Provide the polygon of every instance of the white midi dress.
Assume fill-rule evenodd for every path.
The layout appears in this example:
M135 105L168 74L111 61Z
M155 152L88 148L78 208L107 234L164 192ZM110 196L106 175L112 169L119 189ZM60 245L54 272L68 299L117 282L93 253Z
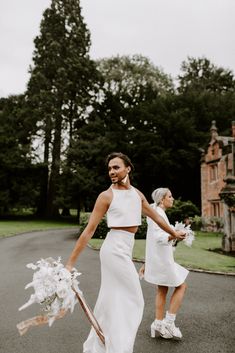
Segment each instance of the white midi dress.
M168 240L169 234L164 231L155 223L151 219L147 218L148 226L146 241L145 268L145 272L144 277L146 281L154 284L159 285L170 287L177 287L183 283L188 275L189 271L174 261L174 256L172 242ZM162 208L157 206L153 203L152 207L163 217L166 222L170 225L168 218L165 212Z
M142 319L144 302L138 274L132 260L132 253L134 242L134 234L129 232L117 230L111 230L107 235L100 250L101 270L101 285L97 301L94 310L94 314L102 329L105 337L105 347L101 342L93 328L92 328L83 348L83 353L132 353L135 339L137 331Z

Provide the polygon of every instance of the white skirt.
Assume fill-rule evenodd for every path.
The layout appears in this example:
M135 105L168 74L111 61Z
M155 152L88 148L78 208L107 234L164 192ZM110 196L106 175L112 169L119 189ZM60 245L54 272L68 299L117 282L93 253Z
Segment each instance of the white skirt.
M132 254L134 243L134 234L126 231L112 229L107 235L100 250L101 270L101 285L97 301L94 310L94 314L102 329L104 334L106 343L105 348L92 327L91 331L83 347L83 353L132 353L137 331L142 319L144 306L143 296L138 274L132 260Z
M177 287L181 285L185 280L188 275L189 271L185 268L174 261L173 250L171 243L167 244L157 244L156 238L154 234L150 234L152 235L147 235L146 247L145 266L145 272L144 277L147 282L158 285L170 287Z

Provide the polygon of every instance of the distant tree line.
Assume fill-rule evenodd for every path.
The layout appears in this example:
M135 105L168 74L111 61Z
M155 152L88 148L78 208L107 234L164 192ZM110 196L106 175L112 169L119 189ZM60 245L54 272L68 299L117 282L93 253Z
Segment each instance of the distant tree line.
M171 189L175 197L191 201L200 207L200 148L205 147L209 140L209 131L212 119L216 121L221 134L230 134L231 121L235 118L235 79L231 70L215 66L206 57L198 58L189 57L182 63L181 70L176 83L165 73L147 58L140 55L128 56L118 56L94 61L89 57L90 41L90 33L82 17L79 1L71 0L52 0L51 6L45 11L41 22L40 33L35 39L35 47L27 90L24 94L0 99L0 215L9 214L13 208L33 207L39 216L48 217L59 217L59 208L68 216L70 208L90 210L98 193L109 185L104 162L106 155L113 151L121 151L129 155L135 166L133 184L142 190L149 199L153 189L160 186L165 186Z

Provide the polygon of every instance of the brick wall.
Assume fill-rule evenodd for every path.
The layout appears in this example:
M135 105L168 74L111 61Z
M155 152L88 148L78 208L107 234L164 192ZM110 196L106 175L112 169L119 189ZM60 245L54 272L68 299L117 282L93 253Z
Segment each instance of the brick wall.
M219 194L221 190L225 185L223 180L226 175L227 171L227 166L231 171L232 167L232 153L223 154L221 143L219 143L220 137L217 133L217 129L213 121L211 131L211 140L208 146L208 148L201 162L201 200L202 216L205 217L213 217L211 216L223 217L223 204L220 200Z

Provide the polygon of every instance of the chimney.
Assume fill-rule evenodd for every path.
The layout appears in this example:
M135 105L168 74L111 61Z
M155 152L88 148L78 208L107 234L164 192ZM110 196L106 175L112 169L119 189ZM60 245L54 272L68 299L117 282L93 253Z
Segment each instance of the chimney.
M235 138L235 121L232 121L232 137Z

